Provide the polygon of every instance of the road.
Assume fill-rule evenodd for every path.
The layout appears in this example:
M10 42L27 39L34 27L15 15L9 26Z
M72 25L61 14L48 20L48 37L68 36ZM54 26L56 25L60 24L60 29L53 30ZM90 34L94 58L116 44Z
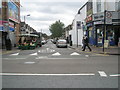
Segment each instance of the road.
M118 72L118 56L106 55L108 56L103 55L99 55L91 52L80 52L70 48L56 48L56 46L50 42L49 42L45 45L44 45L40 48L38 48L34 50L22 50L18 52L7 54L2 55L2 74L3 84L3 88L118 88L118 79L120 75Z

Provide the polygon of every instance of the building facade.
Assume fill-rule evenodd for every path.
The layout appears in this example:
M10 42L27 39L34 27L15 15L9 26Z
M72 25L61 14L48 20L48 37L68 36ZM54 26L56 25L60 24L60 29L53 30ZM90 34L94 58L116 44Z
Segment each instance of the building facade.
M90 33L88 34L89 38L89 41L91 45L93 45L102 46L103 44L103 37L104 35L104 40L108 40L109 41L109 45L113 46L114 45L118 45L120 34L120 25L119 10L120 12L118 5L116 4L119 4L120 0L114 0L111 2L108 0L98 0L97 2L94 0L92 1L93 5L93 9L92 20L93 24L92 29L92 33Z
M1 3L2 7L1 8L1 13L2 11L1 16L2 18L0 20L0 33L2 33L2 38L1 36L2 40L2 46L3 48L7 48L7 44L8 45L12 47L16 46L17 43L19 39L17 36L20 32L20 1L18 0L2 0Z

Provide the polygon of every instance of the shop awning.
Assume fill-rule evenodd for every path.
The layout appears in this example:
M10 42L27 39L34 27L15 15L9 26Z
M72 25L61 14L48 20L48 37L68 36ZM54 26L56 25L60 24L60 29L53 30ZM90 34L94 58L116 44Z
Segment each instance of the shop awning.
M40 37L38 35L32 34L19 34L20 37Z

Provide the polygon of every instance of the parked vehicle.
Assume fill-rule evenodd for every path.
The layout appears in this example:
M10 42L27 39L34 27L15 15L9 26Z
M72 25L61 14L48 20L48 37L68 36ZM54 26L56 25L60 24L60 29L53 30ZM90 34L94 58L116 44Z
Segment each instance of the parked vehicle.
M46 44L48 42L45 40L43 40L41 41L42 45Z
M58 41L57 39L56 45L58 48L61 47L66 47L67 49L67 41L64 39L59 39Z

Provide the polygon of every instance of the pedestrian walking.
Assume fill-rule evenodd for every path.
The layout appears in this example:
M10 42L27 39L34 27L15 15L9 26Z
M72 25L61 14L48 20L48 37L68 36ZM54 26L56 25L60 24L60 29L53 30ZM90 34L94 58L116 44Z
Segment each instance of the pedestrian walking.
M86 47L88 47L89 51L93 51L92 50L89 45L88 42L88 38L86 34L84 37L83 35L83 41L82 39L83 46L83 50L81 51L85 51Z

